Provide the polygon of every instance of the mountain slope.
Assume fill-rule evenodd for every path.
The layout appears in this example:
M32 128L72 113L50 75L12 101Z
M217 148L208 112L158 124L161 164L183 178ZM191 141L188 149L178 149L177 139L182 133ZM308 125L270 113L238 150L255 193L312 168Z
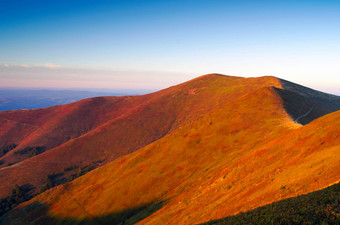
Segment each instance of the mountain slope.
M334 183L340 181L340 170L339 157L340 141L337 136L339 133L339 122L333 123L340 120L340 111L336 113L317 120L311 123L256 149L250 151L239 160L233 163L225 162L226 165L220 166L220 172L216 172L212 178L194 186L193 190L187 192L191 194L181 196L175 199L173 205L168 205L150 217L146 219L145 223L158 221L161 212L166 212L167 217L161 217L174 224L185 221L189 224L194 223L198 223L249 210L268 203L318 190ZM186 202L186 205L181 207L177 202ZM190 218L185 216L190 214Z
M239 156L231 159L226 155L220 159L210 177L207 173L203 175L182 194L177 197L154 214L142 221L143 224L152 224L160 221L171 224L187 224L198 223L248 210L275 201L320 189L340 180L340 170L339 157L340 141L338 137L340 112L338 112L320 119L286 134L266 144L256 147L249 145L242 153L238 152ZM248 136L253 137L254 131ZM236 145L233 144L233 153ZM249 138L243 140L247 143ZM271 127L267 127L273 132Z
M285 102L284 106L286 110L292 117L295 121L301 124L307 124L313 120L327 114L340 110L340 97L333 95L317 91L285 80L281 79L280 78L280 82L283 88L284 89L276 89L284 101Z
M6 185L0 186L0 197L8 195L15 184L22 185L30 184L35 187L34 192L40 191L46 181L47 175L60 174L56 183L61 183L77 173L78 168L85 170L99 166L138 149L160 138L184 124L194 120L200 115L216 109L221 105L257 88L267 86L280 86L279 80L273 77L251 78L244 78L218 75L214 74L200 77L191 81L157 92L145 96L93 98L67 105L35 110L21 111L11 111L0 113L0 117L5 121L2 138L5 143L19 143L18 147L12 150L2 157L4 168L0 170L0 182ZM47 146L47 151L38 155L14 153L25 147L32 147L35 146ZM70 137L70 133L76 133L75 137ZM70 168L74 170L64 172ZM25 127L21 130L17 128Z
M286 103L278 93L278 89L282 87L279 79L271 77L254 78L248 79L210 75L161 91L162 101L155 102L134 115L143 115L134 122L133 118L118 122L131 121L122 127L133 128L147 124L156 117L155 112L165 112L158 115L156 125L163 124L169 117L169 109L174 118L163 137L133 153L122 157L75 180L47 191L19 207L24 209L5 215L4 220L11 224L29 223L38 224L42 221L51 221L56 224L72 223L105 224L113 221L131 223L139 222L145 224L189 224L203 222L244 211L285 198L320 189L339 180L339 159L336 153L340 144L337 136L340 116L338 112L320 118L303 127L295 123L283 108ZM79 138L47 152L19 163L17 173L27 165L32 166L40 164L33 160L51 154L57 154L47 158L52 166L54 158L61 161L62 156L58 159L58 152L71 155L77 149L81 157L94 158L96 153L99 157L101 151L91 151L91 140L108 147L112 143L109 137L117 132L117 128L113 128L111 121ZM79 141L80 148L74 148ZM148 118L141 122L140 118ZM69 160L73 157L63 157ZM15 167L9 167L13 172ZM50 166L42 169L47 170ZM327 164L322 163L323 159Z

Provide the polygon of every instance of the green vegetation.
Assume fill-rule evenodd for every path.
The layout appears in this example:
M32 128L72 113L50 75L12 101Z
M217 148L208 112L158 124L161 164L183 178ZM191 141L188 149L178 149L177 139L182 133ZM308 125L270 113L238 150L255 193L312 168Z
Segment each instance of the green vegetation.
M71 181L87 173L96 168L96 163L91 163L90 165L82 167L78 167L77 173L73 174L70 175L68 179L68 181Z
M45 181L44 185L39 193L33 195L29 192L34 188L32 185L26 185L20 186L16 185L12 190L11 195L4 198L0 199L0 216L1 216L15 207L21 203L29 200L35 196L49 189L77 178L96 168L97 164L102 161L98 161L87 166L81 167L72 166L64 168L64 172L56 174L48 174ZM77 174L72 174L68 179L64 178L64 173L73 170L78 168ZM39 147L34 147L32 148L39 149Z
M66 183L66 179L62 177L65 174L63 173L60 173L56 174L48 174L45 181L44 185L41 190L41 192L43 192L51 188L61 184Z
M65 167L63 170L63 172L66 172L71 171L77 168L76 166L68 166L70 167Z
M11 192L11 195L4 198L0 199L0 216L1 216L19 204L30 199L32 197L30 194L31 186L29 185L25 185L21 186L15 185Z
M26 147L21 150L15 152L15 154L21 154L19 155L28 154L31 156L35 156L40 154L46 151L46 147L44 146L35 146L33 147Z
M46 179L45 181L45 185L42 187L41 192L45 192L44 191L53 187L56 185L55 178L56 176L53 174L48 174Z
M340 224L340 183L339 183L325 189L307 194L273 203L247 212L238 214L238 215L208 222L204 224L214 224L218 225L235 224L329 224L327 225L336 224Z
M51 188L65 183L73 180L83 175L96 168L97 168L98 164L102 162L103 161L97 161L99 162L94 162L86 166L82 167L78 167L74 166L66 167L64 168L62 173L54 174L48 174L45 181L44 185L41 190L41 192L43 192ZM66 174L64 173L77 169L77 173L71 174L68 178L64 176Z
M17 145L15 144L11 144L4 146L0 148L0 157L1 157L7 153L11 150L17 147Z
M8 163L7 166L10 166L15 164L19 162L20 161L15 161L17 162Z

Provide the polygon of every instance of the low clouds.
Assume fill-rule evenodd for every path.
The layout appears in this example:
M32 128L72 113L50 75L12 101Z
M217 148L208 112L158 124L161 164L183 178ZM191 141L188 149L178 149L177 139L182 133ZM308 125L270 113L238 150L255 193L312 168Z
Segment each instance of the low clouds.
M11 67L27 68L48 68L53 69L62 68L62 66L57 64L51 63L34 64L18 64L6 63L2 63L4 64L0 64L0 67L10 68Z
M0 63L0 86L5 87L35 87L58 88L98 88L121 89L159 89L168 87L172 85L178 84L193 78L198 75L184 73L153 71L113 70L65 67L52 63L36 64L32 65L28 64L20 64Z
M123 89L160 89L184 82L203 74L156 71L130 70L106 69L75 68L62 66L54 63L28 64L22 64L0 63L0 87L34 87L57 88L81 88L85 89L92 88ZM317 76L311 72L311 74L307 80L304 76L299 77L298 70L294 79L288 76L278 76L281 78L319 90L331 93L339 94L339 81L338 76L328 73L328 79L319 80ZM324 73L318 72L325 77ZM237 73L225 73L228 74L239 74ZM286 74L290 74L288 70Z
M44 63L46 64L42 64L42 66L53 69L60 68L63 66L51 63Z

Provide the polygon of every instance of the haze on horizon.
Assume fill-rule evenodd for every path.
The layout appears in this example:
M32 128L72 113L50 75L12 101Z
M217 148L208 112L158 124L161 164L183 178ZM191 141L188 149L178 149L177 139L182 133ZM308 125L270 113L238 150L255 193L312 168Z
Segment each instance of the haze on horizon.
M203 74L216 73L245 77L271 75L304 85L316 89L332 93L340 94L340 13L340 2L332 0L320 1L222 1L212 0L164 1L138 0L101 2L92 0L76 1L48 1L36 0L24 1L1 1L0 10L0 87L86 88L133 89L159 89L183 82Z

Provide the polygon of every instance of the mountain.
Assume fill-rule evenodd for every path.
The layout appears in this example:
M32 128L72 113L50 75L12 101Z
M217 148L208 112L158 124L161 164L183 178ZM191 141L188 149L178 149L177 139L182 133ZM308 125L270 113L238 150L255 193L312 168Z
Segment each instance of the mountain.
M4 196L8 195L15 184L20 186L30 184L38 192L44 185L47 175L56 177L60 183L74 172L74 168L100 167L76 179L44 192L5 215L2 220L9 224L31 223L40 224L49 220L49 224L79 223L86 224L129 223L154 224L189 224L200 223L250 210L272 202L322 189L340 180L339 148L340 140L337 136L340 118L340 97L326 94L273 77L245 78L210 74L164 90L143 96L94 98L67 105L30 111L10 111L0 115L7 120L9 115L23 123L37 124L39 128L44 126L50 133L42 132L33 136L28 127L20 130L21 134L14 137L10 129L1 136L9 143L18 145L3 156L2 161L16 159L16 151L21 151L24 146L48 146L43 153L21 159L17 164L3 166L0 170L0 193ZM50 146L40 138L44 134L61 136L67 132L77 136L69 140L65 139ZM78 131L88 120L92 125L83 133ZM69 114L60 112L74 107ZM58 122L52 123L50 118L58 117ZM24 131L33 137L24 137ZM71 122L74 128L67 128ZM65 132L58 132L62 127ZM10 128L15 132L15 126Z
M147 95L120 97L103 97L87 99L70 104L32 110L19 110L0 112L0 124L2 128L0 132L0 140L6 150L10 146L16 146L1 157L0 181L7 184L0 187L0 197L8 196L15 184L22 185L31 185L35 187L34 192L39 192L44 185L48 174L63 174L55 183L59 183L68 179L77 172L78 168L85 170L102 165L121 156L132 152L160 138L184 124L194 120L200 115L219 107L227 101L230 101L248 92L267 85L279 85L277 79L271 77L255 79L247 79L236 77L227 77L219 75L210 75L198 78L189 82ZM217 90L218 95L214 94Z

